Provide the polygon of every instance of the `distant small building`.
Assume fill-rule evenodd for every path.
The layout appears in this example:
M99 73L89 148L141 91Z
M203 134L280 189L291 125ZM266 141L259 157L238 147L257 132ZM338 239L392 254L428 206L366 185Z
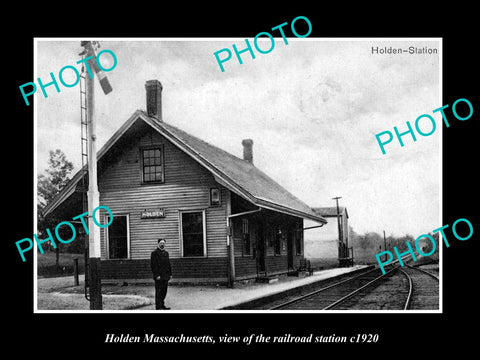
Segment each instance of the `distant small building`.
M347 209L343 206L339 206L338 211L340 219L340 231L337 218L337 206L332 207L322 207L312 208L315 213L329 222L320 228L313 222L305 221L305 250L305 257L311 259L316 259L315 263L321 266L329 267L334 265L345 266L353 264L353 252L348 243L349 234L348 215Z

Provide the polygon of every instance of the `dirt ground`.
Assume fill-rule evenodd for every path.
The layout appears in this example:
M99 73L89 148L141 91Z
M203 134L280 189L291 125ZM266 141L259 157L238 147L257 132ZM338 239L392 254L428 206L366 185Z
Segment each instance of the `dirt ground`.
M85 299L83 276L81 275L79 285L75 287L73 277L49 278L40 278L37 282L37 310L89 310L90 305L89 301ZM112 285L102 285L102 291L103 309L108 310L129 310L151 305L154 300L154 291L153 286L131 286L125 287Z

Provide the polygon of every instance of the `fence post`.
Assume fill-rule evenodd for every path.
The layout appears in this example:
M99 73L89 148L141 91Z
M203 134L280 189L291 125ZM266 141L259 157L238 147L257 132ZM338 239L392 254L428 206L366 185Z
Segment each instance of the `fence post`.
M78 261L78 257L74 257L73 259L74 263L74 282L75 286L78 286L79 284L79 274Z

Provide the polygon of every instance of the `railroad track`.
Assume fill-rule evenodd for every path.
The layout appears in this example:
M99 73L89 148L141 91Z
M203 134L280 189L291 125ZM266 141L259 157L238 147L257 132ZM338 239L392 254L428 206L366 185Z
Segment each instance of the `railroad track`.
M341 303L366 289L376 283L381 279L391 276L398 266L391 266L383 276L381 270L377 268L358 275L330 285L310 292L301 296L291 297L288 300L269 308L271 310L308 310L312 309L319 310L328 310L337 306Z
M391 265L384 275L379 269L374 269L361 274L299 296L290 297L269 307L270 310L351 310L360 309L377 310L438 309L438 279L435 275L407 265L403 269L396 265ZM400 272L403 276L398 276Z
M407 278L409 282L409 294L405 303L404 310L412 309L417 310L426 310L439 309L439 279L436 275L424 270L406 265L405 269L399 269Z

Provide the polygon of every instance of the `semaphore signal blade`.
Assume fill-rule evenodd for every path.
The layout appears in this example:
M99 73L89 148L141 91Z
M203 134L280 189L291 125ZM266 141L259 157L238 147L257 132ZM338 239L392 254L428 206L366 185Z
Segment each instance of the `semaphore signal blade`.
M110 84L108 79L105 74L102 70L99 70L97 73L98 78L103 91L106 95L110 93L112 90L112 88Z
M85 47L87 51L87 54L89 54L93 57L87 61L94 70L95 74L97 74L99 81L103 91L106 95L110 93L112 90L112 88L110 84L108 79L105 74L100 68L98 65L97 60L97 56L94 48L91 41L84 41L80 44Z

